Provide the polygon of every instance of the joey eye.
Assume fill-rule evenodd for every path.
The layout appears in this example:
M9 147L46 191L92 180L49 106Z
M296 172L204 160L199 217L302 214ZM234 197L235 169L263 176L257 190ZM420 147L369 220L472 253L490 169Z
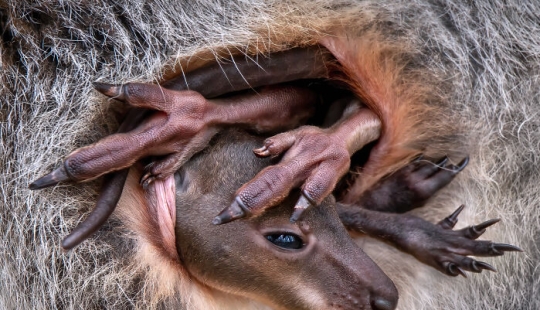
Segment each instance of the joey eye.
M266 239L275 245L281 248L286 249L301 249L304 245L304 243L302 239L298 236L293 234L285 233L279 233L275 234L272 234L266 235Z

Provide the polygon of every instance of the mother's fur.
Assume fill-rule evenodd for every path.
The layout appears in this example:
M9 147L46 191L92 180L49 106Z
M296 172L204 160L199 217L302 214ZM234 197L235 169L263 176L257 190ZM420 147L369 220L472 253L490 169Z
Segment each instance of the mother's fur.
M510 255L487 261L498 269L499 273L475 275L465 279L448 278L377 242L361 239L360 243L396 283L400 292L400 309L540 309L539 229L540 140L538 108L540 103L540 6L533 1L484 1L471 5L458 1L411 1L396 2L318 1L156 2L106 1L101 3L52 1L36 4L31 1L0 1L0 96L0 129L2 157L1 190L4 205L0 212L1 308L138 308L178 301L182 296L157 300L146 268L130 261L136 247L131 235L114 219L93 238L72 252L62 253L58 242L94 204L99 182L59 186L54 189L33 193L26 189L30 181L58 166L61 158L77 147L93 142L117 128L112 115L115 108L92 91L91 82L157 81L176 68L211 61L215 55L267 53L312 43L342 26L353 25L354 31L348 30L349 40L369 35L378 43L399 42L406 50L397 57L414 57L416 73L409 83L425 92L423 82L435 81L424 98L426 107L450 114L424 120L436 132L447 132L441 139L430 141L430 148L456 154L469 153L472 160L468 167L449 188L417 213L433 222L463 202L469 207L461 217L461 225L477 223L486 218L502 218L503 222L486 233L486 238L517 245L525 250L526 255ZM255 307L249 301L236 299L234 306ZM218 296L216 300L232 300L230 296Z

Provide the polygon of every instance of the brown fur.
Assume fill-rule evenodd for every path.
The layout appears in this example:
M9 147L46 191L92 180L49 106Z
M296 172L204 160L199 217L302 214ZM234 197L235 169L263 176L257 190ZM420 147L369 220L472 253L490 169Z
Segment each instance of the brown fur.
M181 1L173 5L161 2L105 1L103 6L88 2L0 2L1 58L0 92L3 100L0 106L2 167L0 181L2 194L0 259L3 278L0 296L0 307L44 309L55 308L145 308L156 304L153 292L155 281L140 279L156 279L145 264L134 259L135 268L128 263L139 254L151 259L154 250L134 251L139 248L117 221L111 221L92 239L73 252L62 253L58 242L93 207L99 182L61 186L41 192L27 192L28 183L54 167L73 149L94 142L115 130L117 126L110 112L115 108L92 89L91 82L157 81L182 58L182 65L204 53L204 63L214 55L270 53L296 46L314 45L326 36L341 36L344 27L350 42L366 37L380 43L373 46L355 42L366 50L397 45L397 50L390 49L390 77L397 75L399 82L384 84L396 93L408 93L407 100L416 106L428 106L433 113L414 129L422 134L404 148L436 155L449 152L453 161L467 153L471 155L471 163L449 188L416 214L435 222L461 203L468 205L458 225L464 226L498 216L504 221L486 234L486 238L515 244L525 249L525 255L489 260L499 271L495 274L484 274L466 279L449 279L380 243L363 239L358 241L392 278L402 293L400 309L538 309L540 284L537 263L539 259L538 186L538 97L539 82L538 4L533 1L438 2L416 1L401 2L367 1L303 1L201 2ZM217 301L221 297L219 305L254 307L248 301L231 296L200 291L201 299ZM190 295L177 294L169 298L191 302ZM382 52L373 59L386 59ZM399 151L397 158L408 157Z

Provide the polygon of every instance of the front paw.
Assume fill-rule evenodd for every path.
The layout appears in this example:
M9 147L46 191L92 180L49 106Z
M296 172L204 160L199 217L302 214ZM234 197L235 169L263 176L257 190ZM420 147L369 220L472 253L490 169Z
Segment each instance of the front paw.
M150 156L163 156L186 151L186 147L192 138L203 132L206 127L205 112L208 108L210 103L198 93L191 91L173 91L162 88L158 85L135 83L118 86L107 84L96 83L96 89L109 97L125 102L134 107L150 109L151 111L135 128L125 133L119 133L108 136L93 144L79 149L68 155L61 167L31 184L30 189L37 189L54 185L59 182L67 180L78 181L90 180L109 172L118 170L131 166L139 159Z
M304 126L295 130L279 134L266 140L264 146L253 151L257 156L264 157L284 155L278 164L265 168L260 172L249 182L244 185L237 191L235 200L232 205L217 216L214 224L222 224L243 216L247 213L254 214L261 213L287 196L292 189L301 185L301 196L295 207L291 221L297 220L303 211L312 204L317 205L333 190L339 178L347 172L350 162L350 154L328 130L310 126Z
M300 187L301 191L301 196L295 206L290 222L295 222L308 207L320 204L324 198L330 194L339 180L349 170L351 154L370 142L378 138L380 133L380 121L370 109L361 108L351 109L350 113L332 127L326 129L310 126L304 126L292 131L279 134L266 140L261 148L254 150L255 155L262 157L284 155L278 164L266 168L256 175L254 179L242 186L236 193L234 202L214 219L213 224L222 224L252 214L260 214L266 209L282 201L293 188Z

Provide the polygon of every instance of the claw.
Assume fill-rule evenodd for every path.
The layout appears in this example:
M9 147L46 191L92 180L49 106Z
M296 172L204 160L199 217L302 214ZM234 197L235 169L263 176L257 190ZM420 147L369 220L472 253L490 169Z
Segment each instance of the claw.
M152 176L150 176L147 178L143 181L142 181L141 185L145 191L146 190L147 190L149 185L153 182L156 178Z
M96 232L106 221L115 209L122 194L125 181L129 172L129 169L123 169L123 170L115 172L106 176L102 186L102 190L98 198L94 209L83 222L79 223L75 229L62 241L61 245L64 250L71 250Z
M139 184L144 188L142 189L147 190L148 186L155 180L155 178L150 172L146 172L141 178Z
M120 101L124 101L125 100L125 96L122 85L117 85L105 83L95 82L94 81L93 85L96 90L105 95L109 97Z
M461 267L456 266L456 269L459 274L465 278L467 278L467 276L463 269L459 268Z
M72 179L67 172L64 165L61 166L50 173L40 178L29 185L29 189L34 190L40 189L56 185L60 182L66 181Z
M453 276L457 276L458 274L456 270L455 269L456 265L452 263L448 263L446 267L447 274Z
M474 264L475 262L476 267L480 269L487 270L494 272L498 272L497 271L494 267L489 264L488 263L475 261Z
M448 263L447 267L446 268L448 274L452 276L456 276L461 275L466 278L468 278L467 277L464 271L454 263Z
M472 272L479 273L482 271L482 267L481 269L478 265L478 262L474 260L473 259L470 265L470 268Z
M457 219L459 215L462 211L464 209L465 205L461 205L460 207L449 216L444 219L437 224L442 227L444 229L451 229L455 226L458 221L458 219Z
M295 223L301 216L305 210L311 206L312 204L308 198L307 199L306 195L302 194L299 199L294 208L294 210L290 220L291 223Z
M247 208L240 199L239 197L236 197L232 204L215 217L212 222L215 225L221 225L246 216L248 212L249 213Z
M497 256L503 255L505 251L511 251L522 252L524 251L520 248L519 247L508 244L499 243L495 243L491 245L491 249L493 253Z
M501 220L499 219L493 219L486 221L477 225L470 227L473 228L477 231L485 230L487 228L499 222Z
M435 163L437 166L442 167L447 163L449 159L448 156L444 156L440 161Z
M469 156L466 156L456 167L455 171L459 172L463 170L467 165L469 161Z
M486 221L477 225L471 226L465 229L465 236L471 239L476 239L481 236L485 232L488 227L493 225L499 222L501 220L499 219L493 219Z
M253 150L254 154L258 157L268 157L270 155L270 151L268 150L267 146L262 146L264 147L258 148Z

